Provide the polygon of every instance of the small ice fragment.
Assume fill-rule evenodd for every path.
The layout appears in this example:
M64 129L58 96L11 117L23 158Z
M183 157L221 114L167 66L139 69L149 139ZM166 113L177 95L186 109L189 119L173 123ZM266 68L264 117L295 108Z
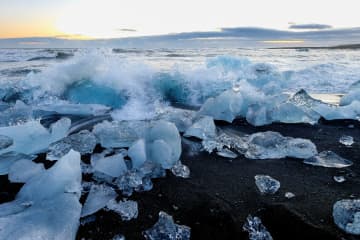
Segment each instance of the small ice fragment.
M125 236L120 234L115 236L111 239L114 240L125 240Z
M340 137L339 142L344 145L347 146L351 146L354 142L354 141L352 136L348 136L344 135Z
M285 195L286 198L289 199L296 197L295 196L295 194L291 192L286 192Z
M331 168L342 168L351 166L353 163L352 161L345 159L339 156L333 152L331 151L323 151L316 155L303 161L306 164L310 164L310 165L326 167Z
M256 217L252 217L251 215L249 215L246 220L245 224L243 226L243 230L249 233L249 240L271 240L273 239L271 235L267 230L266 227L262 224L261 219L255 216Z
M338 201L334 204L333 209L333 216L335 224L340 228L349 234L360 235L360 199L353 199L355 200L348 199L344 199L339 201Z
M115 183L117 186L122 192L122 194L126 195L127 196L131 196L133 192L134 188L140 187L144 183L143 180L144 174L137 170L130 170L120 177L116 179Z
M189 128L188 128L184 134L184 136L189 137L196 137L200 139L204 139L213 138L216 136L216 126L215 126L213 118L208 116L203 116L205 117L202 117L197 121Z
M173 217L162 211L159 214L159 219L157 223L151 228L143 232L145 238L148 240L160 240L158 239L165 240L189 240L190 238L191 231L189 227L188 226L175 224L173 219Z
M10 182L24 183L28 181L31 178L45 171L43 164L37 164L31 161L24 159L22 160L17 161L10 167L9 171L8 178Z
M107 203L106 208L115 212L120 215L121 219L124 221L129 221L129 220L137 218L138 214L138 205L136 201L129 200L121 201L117 202L114 198Z
M343 176L334 176L333 178L336 182L341 183L346 181L345 177Z
M216 154L222 157L227 158L237 158L238 155L230 150L225 148L221 149L221 150L216 152Z
M96 220L96 216L94 215L89 215L91 216L87 216L83 218L80 220L80 224L83 226L89 223L97 221Z
M9 136L0 135L0 150L3 149L7 148L13 144L13 142L12 138L8 137Z
M83 206L82 210L81 217L84 217L92 214L96 212L106 206L109 201L116 198L117 195L114 189L108 186L104 185L92 185L88 196Z
M175 176L185 178L189 178L190 176L190 172L189 168L185 165L183 165L179 160L171 169L172 172Z
M256 175L255 178L255 183L261 194L273 194L277 192L280 187L280 182L277 180L267 175Z

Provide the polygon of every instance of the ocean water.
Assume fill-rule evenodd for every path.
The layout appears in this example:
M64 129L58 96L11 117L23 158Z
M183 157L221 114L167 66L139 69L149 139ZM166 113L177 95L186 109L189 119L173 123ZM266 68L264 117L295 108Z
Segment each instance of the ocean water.
M360 80L360 50L338 50L312 49L306 52L293 49L135 49L105 49L0 49L0 75L1 97L13 101L19 100L29 105L54 104L62 103L99 104L121 111L124 118L129 119L134 119L150 117L163 106L180 104L186 106L198 108L210 97L214 97L229 89L241 87L246 82L256 87L260 91L274 95L286 92L296 92L303 89L312 94L345 94L349 92L353 84Z

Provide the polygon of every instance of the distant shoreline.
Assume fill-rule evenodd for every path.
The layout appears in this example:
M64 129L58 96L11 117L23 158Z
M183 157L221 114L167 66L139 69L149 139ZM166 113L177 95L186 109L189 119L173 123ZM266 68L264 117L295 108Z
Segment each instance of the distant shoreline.
M356 49L360 49L360 44L348 44L344 45L340 45L324 47L325 46L317 47L276 47L266 48L269 49L299 49L303 50L314 49L327 49L327 50L331 49L336 50L349 49L353 50Z

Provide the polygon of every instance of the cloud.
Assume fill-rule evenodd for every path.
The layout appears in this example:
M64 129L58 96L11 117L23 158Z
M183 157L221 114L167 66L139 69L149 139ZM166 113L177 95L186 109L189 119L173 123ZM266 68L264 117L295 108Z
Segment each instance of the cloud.
M322 24L318 24L312 23L314 24L293 24L289 26L289 29L293 29L306 30L318 30L329 29L333 27L330 25Z

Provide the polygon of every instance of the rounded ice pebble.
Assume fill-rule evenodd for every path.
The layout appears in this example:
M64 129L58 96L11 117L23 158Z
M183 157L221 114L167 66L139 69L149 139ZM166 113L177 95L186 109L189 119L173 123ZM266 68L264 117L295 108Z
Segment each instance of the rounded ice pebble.
M348 199L345 199L338 201L334 204L333 209L333 216L335 224L341 229L350 234L359 235L360 235L360 199L353 199L355 200Z

